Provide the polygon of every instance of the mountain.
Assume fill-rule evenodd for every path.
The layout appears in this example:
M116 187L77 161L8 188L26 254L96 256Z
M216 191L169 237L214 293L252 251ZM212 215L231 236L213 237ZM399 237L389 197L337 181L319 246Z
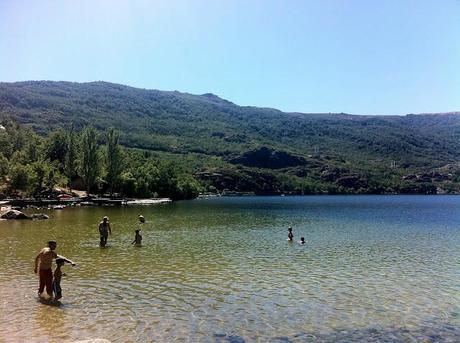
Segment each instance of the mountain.
M440 188L456 191L458 182L458 164L460 160L460 112L395 116L352 115L341 113L286 113L275 109L240 106L211 93L195 95L173 91L148 90L104 82L76 83L68 82L30 81L13 83L0 83L0 121L9 118L45 136L56 128L69 128L72 122L78 129L92 123L99 131L113 126L121 131L121 142L126 147L151 151L184 164L204 183L209 182L216 188L240 191L256 190L261 193L275 193L287 191L356 193L367 192L435 192ZM255 178L260 181L255 189L242 181Z

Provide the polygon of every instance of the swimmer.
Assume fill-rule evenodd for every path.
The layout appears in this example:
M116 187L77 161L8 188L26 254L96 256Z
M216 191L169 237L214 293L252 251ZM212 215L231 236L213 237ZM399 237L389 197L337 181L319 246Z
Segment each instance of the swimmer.
M139 217L139 223L141 224L145 223L145 219L143 215L139 214L138 219Z

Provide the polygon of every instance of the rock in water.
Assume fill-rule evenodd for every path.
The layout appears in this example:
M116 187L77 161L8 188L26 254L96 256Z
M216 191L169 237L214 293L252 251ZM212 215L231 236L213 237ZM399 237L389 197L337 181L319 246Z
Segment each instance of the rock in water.
M37 213L39 214L32 214L32 219L40 220L44 220L49 219L49 216L45 214L41 213Z
M17 210L8 210L0 215L0 218L3 219L32 219L32 218L22 212L21 212Z

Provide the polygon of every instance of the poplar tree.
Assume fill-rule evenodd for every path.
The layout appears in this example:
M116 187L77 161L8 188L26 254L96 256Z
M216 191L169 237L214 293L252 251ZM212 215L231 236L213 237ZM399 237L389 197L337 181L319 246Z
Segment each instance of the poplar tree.
M97 134L95 129L91 126L86 127L82 134L81 143L81 175L83 179L86 189L88 196L92 187L95 185L97 177L99 173L99 161L97 139Z
M108 132L107 139L106 152L107 162L106 160L107 170L107 174L106 179L110 189L110 193L112 196L114 188L118 185L120 177L122 167L121 150L119 144L119 132L111 128Z
M69 134L67 138L67 149L66 164L65 162L66 169L65 167L66 174L69 179L69 186L71 192L72 190L72 179L76 174L76 169L77 165L76 161L77 155L77 148L76 144L74 128L72 124Z

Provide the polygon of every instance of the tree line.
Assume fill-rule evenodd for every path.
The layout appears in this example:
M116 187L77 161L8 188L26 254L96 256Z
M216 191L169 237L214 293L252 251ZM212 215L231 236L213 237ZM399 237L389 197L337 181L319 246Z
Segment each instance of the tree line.
M193 176L181 166L170 161L166 161L147 151L124 148L120 143L120 133L112 127L102 134L92 126L88 126L79 131L72 126L67 130L59 129L52 132L46 137L39 136L31 128L23 128L12 122L5 122L0 129L0 192L5 196L19 196L50 197L57 186L73 189L85 190L88 194L106 194L133 197L170 197L174 199L187 199L196 197L201 190L201 185Z

